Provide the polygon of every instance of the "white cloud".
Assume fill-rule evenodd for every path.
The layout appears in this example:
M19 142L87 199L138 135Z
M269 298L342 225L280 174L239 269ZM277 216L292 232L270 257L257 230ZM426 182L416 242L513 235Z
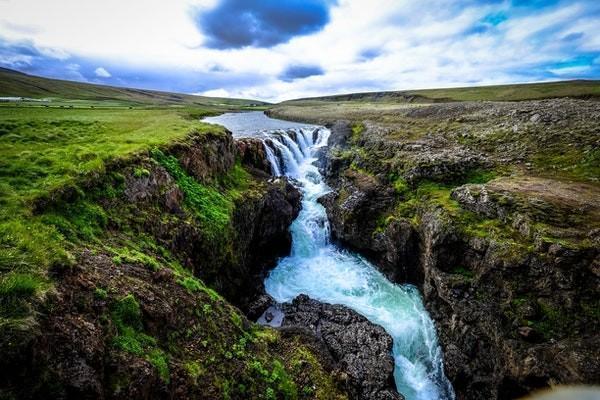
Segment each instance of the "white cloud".
M202 48L203 38L193 21L190 11L195 7L210 7L218 0L107 0L100 2L73 0L14 0L0 3L0 15L14 26L0 24L0 36L10 40L31 40L37 48L52 49L56 55L69 55L100 60L105 67L125 64L133 70L138 67L206 72L234 77L261 76L260 83L237 79L230 84L203 82L204 95L246 97L275 101L298 97L357 91L406 89L502 83L536 79L528 74L532 67L574 57L577 51L600 51L599 19L586 11L589 3L584 1L560 2L558 6L536 10L529 15L511 16L509 1L495 4L468 5L441 0L418 2L410 0L341 0L331 9L331 21L323 30L311 35L298 37L272 48L246 48L224 51ZM319 65L327 72L323 75L284 83L276 77L290 64ZM471 35L464 34L490 13L507 11L510 19L490 30ZM559 40L570 33L582 33L579 50ZM368 60L360 59L359 54L366 49L377 49L382 52L378 57ZM579 72L562 68L564 78ZM210 72L217 64L220 71Z
M221 88L217 89L216 89L205 91L200 93L196 93L199 95L213 97L231 97L230 93L226 90Z
M109 78L112 76L106 69L102 67L97 67L94 72L96 76L103 78Z
M75 63L71 63L66 65L67 75L68 78L80 81L87 81L87 79L81 74L80 69L80 65Z
M562 76L570 76L579 75L586 72L590 70L592 68L589 66L572 66L570 67L566 67L550 69L548 70L554 74Z

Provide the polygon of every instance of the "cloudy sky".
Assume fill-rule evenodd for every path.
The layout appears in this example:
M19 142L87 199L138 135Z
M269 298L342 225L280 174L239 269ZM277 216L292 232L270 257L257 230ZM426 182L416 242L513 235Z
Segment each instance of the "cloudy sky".
M108 84L220 96L253 98L271 101L344 92L391 90L582 78L600 79L600 0L241 0L0 0L0 66L42 76Z

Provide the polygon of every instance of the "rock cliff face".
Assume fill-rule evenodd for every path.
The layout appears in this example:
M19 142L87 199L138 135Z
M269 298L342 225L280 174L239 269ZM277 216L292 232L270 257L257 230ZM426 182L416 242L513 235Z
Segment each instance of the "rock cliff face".
M519 172L528 150L498 149L482 138L477 146L464 146L465 140L447 140L463 131L442 134L434 132L416 138L403 136L384 124L339 122L332 125L334 146L321 156L320 165L334 191L320 200L327 210L334 238L366 255L393 281L414 283L422 289L427 308L436 322L445 358L445 368L459 399L512 399L541 387L557 384L597 383L600 372L598 325L598 309L600 246L597 229L600 213L597 202L600 192L596 184L550 179L530 173L506 173L504 168ZM470 121L474 112L497 116L512 106L520 110L509 115L521 129L533 129L529 125L541 123L536 116L549 114L535 107L548 107L548 103L501 106L493 112L483 105L472 108L457 105L445 110L443 105L409 111L411 124L421 123L423 118L451 118L459 122ZM566 123L563 118L544 117L544 132L551 132ZM441 109L442 116L427 113ZM573 119L579 121L581 114L574 114ZM550 140L542 135L539 140Z
M294 329L306 329L323 342L326 349L333 359L335 370L346 387L351 398L370 400L400 400L404 398L396 392L393 374L394 366L392 354L392 338L383 328L370 322L364 317L344 306L321 303L304 295L300 295L294 299L292 303L283 305L284 318L282 325L285 332Z
M230 135L217 134L190 136L189 140L114 164L84 193L39 204L38 215L58 225L65 235L72 235L74 266L57 268L52 273L53 289L38 301L36 315L0 327L1 368L0 397L25 399L60 398L95 399L234 398L346 398L345 391L331 375L332 367L315 340L304 334L282 333L250 323L234 304L242 308L261 291L266 266L272 266L275 259L289 251L290 241L288 226L299 211L300 193L284 180L268 180L264 172L259 172L260 154L252 154L246 143L235 143Z

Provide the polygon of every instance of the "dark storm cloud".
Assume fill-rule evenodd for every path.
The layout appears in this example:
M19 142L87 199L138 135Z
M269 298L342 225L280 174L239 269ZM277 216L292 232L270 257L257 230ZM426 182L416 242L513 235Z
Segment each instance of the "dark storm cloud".
M207 37L206 47L221 49L241 48L246 46L261 47L269 47L286 42L295 36L305 35L319 31L329 22L329 7L335 2L331 0L291 0L287 1L275 0L222 0L215 8L196 15L196 21L200 29Z
M286 68L278 77L282 80L286 82L291 82L298 79L303 79L312 76L324 75L324 71L323 68L317 65L291 65Z

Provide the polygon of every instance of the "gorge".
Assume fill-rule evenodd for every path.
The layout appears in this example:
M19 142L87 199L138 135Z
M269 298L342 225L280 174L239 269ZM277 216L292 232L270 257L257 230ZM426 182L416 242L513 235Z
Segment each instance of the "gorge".
M323 302L347 305L386 329L394 337L395 378L398 391L409 399L454 399L453 391L443 372L441 349L437 343L435 328L423 306L418 289L409 285L396 285L390 282L363 258L331 243L327 218L324 207L317 200L330 190L314 164L318 161L316 155L327 143L330 133L328 129L308 126L294 127L295 124L268 118L261 113L239 113L204 119L209 122L222 124L237 136L248 136L261 137L274 175L286 175L294 180L303 194L302 207L299 215L292 225L292 244L291 255L282 259L265 281L266 290L278 303L288 302L303 293ZM245 126L253 126L256 131L247 130ZM279 123L279 130L271 129Z
M7 71L0 72L23 92L40 85L65 94L64 104L24 100L0 104L0 176L0 370L0 399L260 399L273 400L416 399L499 400L520 398L545 387L600 383L598 296L599 280L598 132L600 109L595 98L550 98L567 90L596 88L594 83L561 83L443 91L455 100L392 92L293 100L270 106L245 100L216 99L78 84L69 84ZM541 92L544 100L528 100L526 96Z

